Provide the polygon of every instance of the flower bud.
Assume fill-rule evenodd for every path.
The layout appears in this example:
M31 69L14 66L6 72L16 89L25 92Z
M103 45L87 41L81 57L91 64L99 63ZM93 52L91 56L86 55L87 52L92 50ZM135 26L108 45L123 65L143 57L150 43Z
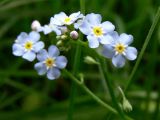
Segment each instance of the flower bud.
M42 25L38 22L40 21L34 20L31 25L31 29L35 31L37 31L41 26Z
M60 40L55 44L58 46L62 46L63 44L62 40Z
M122 106L125 111L128 112L132 111L132 107L129 101L125 98L123 98L123 101Z
M60 40L61 38L60 34L59 36L58 34L56 37L57 40Z
M61 39L64 40L68 39L67 38L67 35L61 35Z
M84 62L88 64L99 64L96 60L89 56L87 56L84 58Z
M79 35L77 31L73 31L71 32L70 33L70 37L75 40L78 39Z

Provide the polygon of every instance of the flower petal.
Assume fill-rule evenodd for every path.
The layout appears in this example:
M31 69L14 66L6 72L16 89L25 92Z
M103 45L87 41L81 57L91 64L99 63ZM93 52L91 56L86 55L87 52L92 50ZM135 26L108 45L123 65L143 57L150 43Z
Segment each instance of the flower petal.
M59 50L56 46L52 45L48 48L48 53L50 57L56 57L60 54Z
M39 62L35 64L34 67L38 73L40 75L44 75L47 71L47 69L44 63L43 62Z
M117 32L116 31L112 31L114 32L109 33L110 37L111 35L114 40L118 40L119 38L119 36Z
M57 34L55 35L61 35L62 33L60 29L56 26L55 25L51 27L52 31L53 31Z
M51 26L50 28L48 25L45 25L42 29L45 35L46 35L52 32Z
M47 59L48 55L47 51L44 49L43 49L39 51L37 55L37 59L40 61L45 61Z
M24 48L19 44L15 44L17 43L13 44L12 49L14 55L17 56L22 56L24 53Z
M34 52L30 51L28 52L26 52L22 57L27 60L31 62L36 58L36 56Z
M57 19L54 17L55 18L51 17L50 22L50 24L57 25L61 25L59 26L63 25L62 21L59 20L59 18Z
M33 42L33 43L37 42L40 38L40 34L37 32L33 31L29 33L29 38L27 38Z
M130 60L135 60L137 57L137 49L133 47L127 47L126 50L125 54L126 52L126 58Z
M112 44L114 41L115 40L111 37L113 36L107 35L103 36L100 38L100 43L103 44Z
M79 27L80 31L84 34L87 35L91 34L91 27L89 23L85 20L84 20Z
M124 33L122 33L119 38L119 41L120 43L124 43L126 45L130 45L133 41L133 36L132 35L128 35Z
M19 36L17 38L16 42L21 44L25 42L27 37L28 37L28 34L24 32L21 32Z
M112 58L114 55L115 54L114 49L111 45L104 45L103 48L102 53L105 57L110 58Z
M40 42L35 43L33 47L33 48L36 53L40 51L40 50L44 48L44 43L42 41L38 41Z
M53 68L49 69L49 71L47 73L47 78L51 80L52 80L56 79L60 77L60 70L57 68Z
M56 59L56 63L55 61L56 67L57 67L61 69L66 67L67 63L67 61L66 57L62 56L58 56Z
M100 14L96 14L92 13L85 16L87 17L85 18L90 24L95 25L99 25L101 23L102 19L101 15Z
M97 48L99 46L99 42L98 39L94 37L89 35L88 37L87 35L87 38L89 43L89 47L92 48Z
M121 54L117 54L119 55L113 56L112 61L113 65L116 67L120 68L124 66L125 64L125 59Z
M103 29L105 32L106 33L114 31L115 27L111 22L107 21L106 21L102 23Z
M75 13L72 13L69 17L69 19L70 17L72 22L76 21L79 17L80 15L80 11L79 11Z

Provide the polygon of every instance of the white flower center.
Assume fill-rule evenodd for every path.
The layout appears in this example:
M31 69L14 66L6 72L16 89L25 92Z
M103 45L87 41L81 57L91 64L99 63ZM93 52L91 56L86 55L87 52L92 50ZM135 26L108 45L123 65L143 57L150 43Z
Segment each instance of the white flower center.
M48 58L45 60L45 64L47 68L50 68L54 66L55 60L52 58Z
M103 35L103 31L101 27L97 26L95 27L93 27L93 32L95 36L99 36Z
M33 43L29 41L25 43L24 48L28 51L32 49L33 47Z
M116 44L114 49L117 53L122 54L123 54L126 48L127 47L123 44L119 43L117 44Z

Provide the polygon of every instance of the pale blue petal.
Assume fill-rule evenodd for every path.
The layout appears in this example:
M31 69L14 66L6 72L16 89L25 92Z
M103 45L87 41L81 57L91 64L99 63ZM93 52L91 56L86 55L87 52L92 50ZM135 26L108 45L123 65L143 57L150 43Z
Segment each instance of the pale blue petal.
M126 54L126 58L130 60L135 60L137 57L137 49L133 47L127 47L125 52Z
M99 46L99 42L97 38L89 35L90 36L87 36L88 41L89 43L89 47L92 48L97 48Z
M126 45L130 45L133 41L133 36L132 35L128 35L124 33L122 33L119 38L119 42L125 44Z
M112 31L114 32L109 33L110 37L111 35L114 40L118 40L119 38L119 36L117 32L116 31Z
M102 23L103 31L104 29L105 33L111 32L114 31L115 27L111 22L107 21L106 21Z
M68 17L72 19L71 20L73 23L75 21L79 18L80 14L80 10L79 12L73 13Z
M60 77L60 70L57 68L53 68L49 69L49 71L47 73L47 78L51 80L52 80L56 79Z
M66 67L67 63L67 61L66 57L62 56L58 56L56 59L56 63L55 61L56 67L57 67L61 69Z
M103 44L112 44L114 41L115 40L111 37L113 36L107 35L103 36L100 38L100 43Z
M21 32L19 36L17 38L16 42L21 44L25 42L27 37L28 37L28 34L24 32Z
M111 58L115 55L114 48L110 45L104 45L103 48L102 53L105 57L110 58Z
M44 49L43 49L39 51L37 55L37 59L40 61L44 61L48 58L48 54L46 50Z
M18 44L13 44L12 49L14 55L17 56L22 56L24 53L24 47L23 49L22 45Z
M25 53L22 57L27 60L31 62L36 58L36 54L34 52L30 51L29 51Z
M84 34L87 35L91 34L91 27L89 23L85 20L83 22L79 27L80 31Z
M43 31L45 35L46 35L52 32L52 29L47 25L46 25L43 27Z
M50 22L50 24L62 26L60 25L63 25L63 22L61 20L51 17Z
M36 53L43 49L44 47L44 43L42 41L38 41L40 42L35 43L33 47L33 48Z
M60 29L59 30L57 26L53 26L51 29L57 34L55 35L61 35L62 33Z
M48 55L51 57L56 57L60 54L59 50L56 46L52 45L48 48Z
M94 25L98 25L101 24L102 18L100 14L96 14L92 13L87 15L86 15L85 19L91 24L94 26Z
M29 33L29 38L28 39L34 43L38 41L40 38L40 34L37 32L33 31Z
M83 22L83 20L78 20L74 25L75 30L76 29L79 29L80 25L81 26Z
M43 62L39 62L35 64L34 67L38 73L40 75L44 75L47 71L47 69L44 63Z
M116 67L120 68L124 66L125 64L125 58L120 54L113 56L112 61L113 65Z

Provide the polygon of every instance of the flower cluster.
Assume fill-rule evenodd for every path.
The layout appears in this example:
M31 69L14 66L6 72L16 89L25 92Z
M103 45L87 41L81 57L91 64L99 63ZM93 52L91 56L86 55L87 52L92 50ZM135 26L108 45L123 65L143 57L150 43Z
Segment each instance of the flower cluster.
M47 78L51 80L56 79L60 76L60 69L62 69L66 67L67 63L68 62L66 57L64 56L59 56L60 52L59 49L59 45L63 44L65 46L63 43L66 43L66 39L69 37L74 40L78 39L79 36L77 30L78 30L86 36L90 48L97 48L102 46L102 53L105 57L113 59L112 60L112 62L114 66L119 67L123 67L125 64L125 57L129 60L135 60L137 56L137 52L136 48L128 46L132 43L133 39L133 35L128 35L124 33L120 35L115 31L115 26L109 21L102 22L102 18L100 14L96 14L92 13L88 14L85 16L79 12L73 13L71 15L67 16L64 12L60 12L59 14L55 14L54 16L50 18L50 23L43 26L42 27L38 20L33 21L31 25L32 31L28 34L24 32L20 33L12 47L13 53L16 56L21 56L25 59L31 62L37 58L38 62L39 63L36 63L34 67L37 71L39 75L42 75L47 74ZM48 48L48 52L45 48L44 50L45 45L45 41L40 40L40 35L42 32L45 35L52 33L56 34L58 40L56 45L50 45Z

